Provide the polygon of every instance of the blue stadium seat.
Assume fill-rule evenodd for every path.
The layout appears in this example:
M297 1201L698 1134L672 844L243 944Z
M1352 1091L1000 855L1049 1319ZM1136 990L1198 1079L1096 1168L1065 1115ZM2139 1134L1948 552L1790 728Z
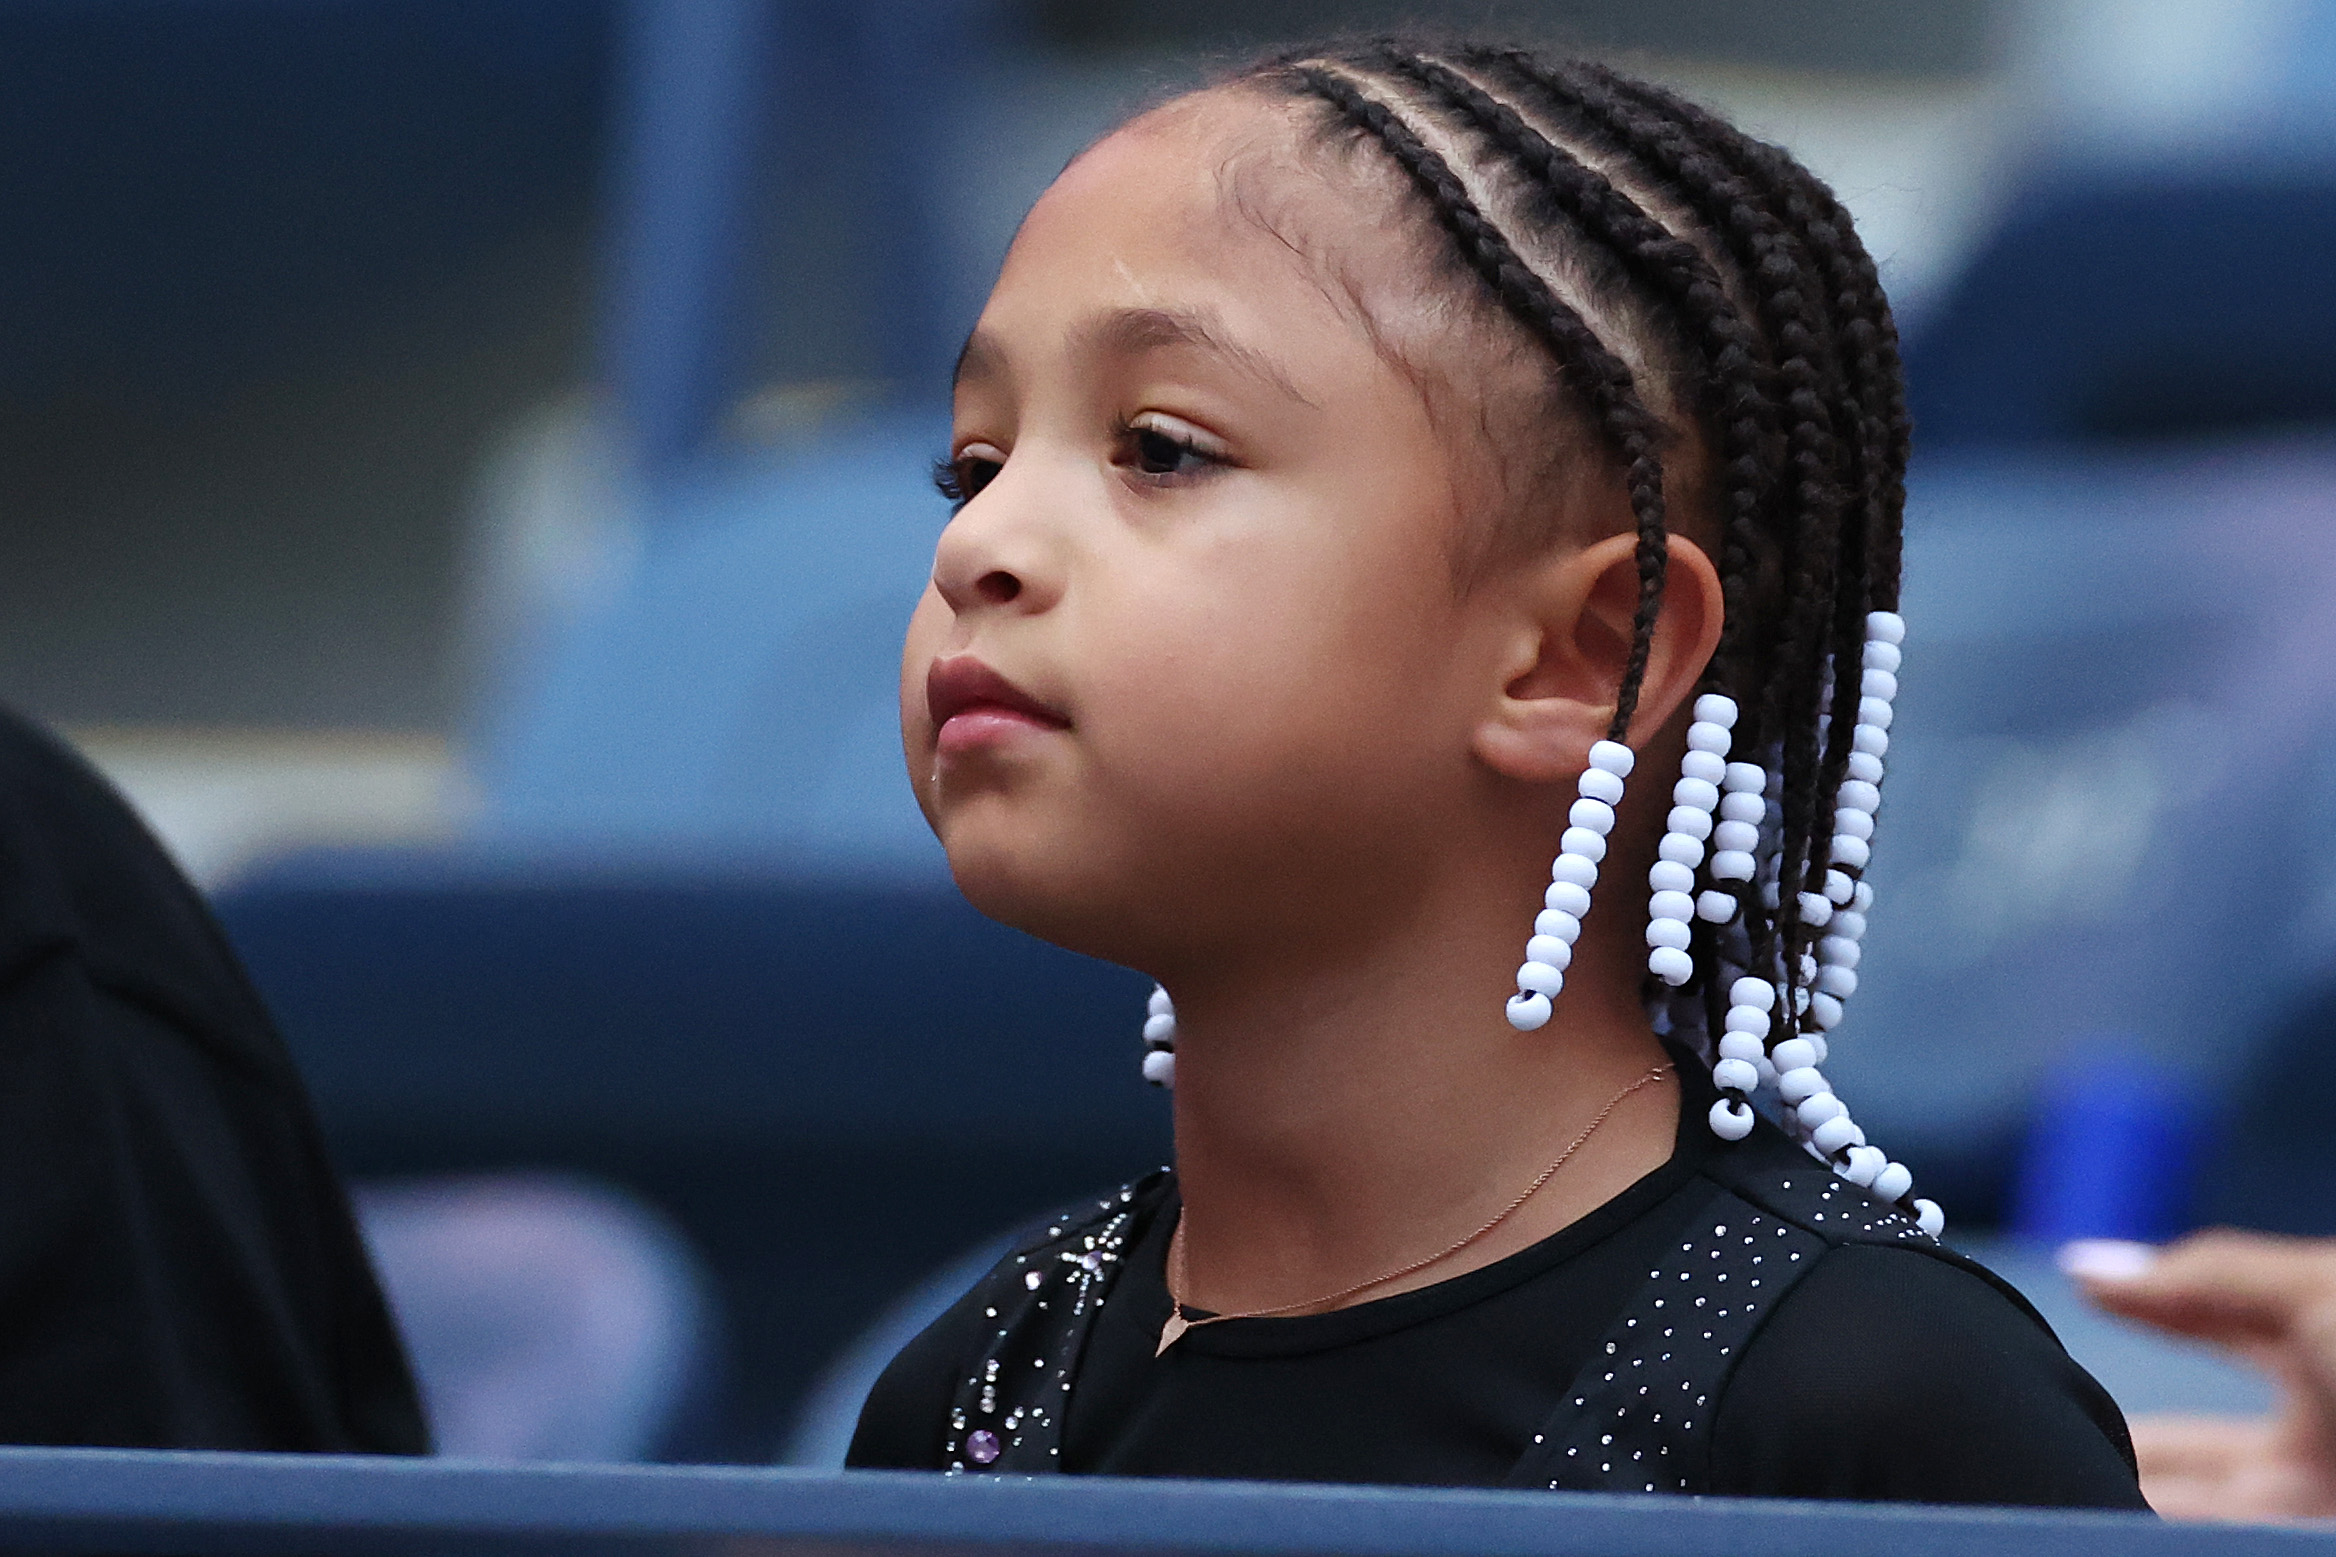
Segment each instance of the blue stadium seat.
M2044 177L2015 198L1992 237L1908 342L1908 371L1919 449L2161 438L2336 421L2336 290L2327 285L2327 256L2336 250L2336 148L2318 155L2279 155L2177 169L2071 170Z

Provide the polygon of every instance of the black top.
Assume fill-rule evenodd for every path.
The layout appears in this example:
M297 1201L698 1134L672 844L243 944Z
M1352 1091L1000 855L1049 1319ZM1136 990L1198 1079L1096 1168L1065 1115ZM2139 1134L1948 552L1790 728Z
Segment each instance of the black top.
M398 1339L294 1069L262 1005L201 899L102 778L53 739L0 710L0 1442L15 1444L345 1452L426 1453L429 1439Z
M1857 1202L1865 1231L1885 1215L1766 1127L1749 1143L1721 1148L1702 1124L1708 1099L1691 1071L1672 1160L1575 1225L1495 1264L1422 1289L1312 1317L1233 1320L1191 1330L1161 1359L1152 1354L1170 1307L1162 1274L1177 1195L1164 1174L1125 1201L1125 1229L1086 1250L1120 1262L1072 1367L1055 1462L1068 1472L1436 1485L1640 1485L1613 1465L1604 1479L1560 1481L1547 1434L1614 1351L1613 1335L1637 1336L1635 1312L1660 1325L1661 1293L1686 1250L1698 1273L1713 1232L1732 1248L1750 1225L1783 1236L1730 1189L1746 1160L1822 1207ZM2024 1303L1975 1268L1932 1248L1810 1239L1788 1291L1724 1368L1695 1490L1742 1495L2143 1508L2121 1413ZM962 1387L1001 1322L987 1282L906 1347L874 1387L849 1454L855 1467L964 1468ZM1739 1292L1759 1273L1737 1266ZM1892 1217L1908 1244L1926 1241Z

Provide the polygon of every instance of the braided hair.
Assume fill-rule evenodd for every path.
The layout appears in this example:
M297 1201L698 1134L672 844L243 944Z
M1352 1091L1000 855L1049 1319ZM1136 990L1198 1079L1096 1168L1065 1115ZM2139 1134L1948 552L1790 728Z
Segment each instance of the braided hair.
M1230 83L1315 106L1319 142L1392 164L1414 217L1448 241L1447 257L1482 283L1480 297L1540 347L1554 367L1563 414L1585 429L1621 475L1636 529L1637 611L1609 738L1623 742L1632 724L1663 597L1669 526L1664 457L1676 422L1703 454L1725 606L1723 629L1701 687L1738 707L1731 756L1767 771L1771 804L1755 880L1709 883L1737 899L1726 928L1697 919L1690 988L1712 1033L1726 1007L1727 963L1775 982L1787 1013L1808 1012L1817 967L1804 893L1843 903L1861 890L1862 862L1845 866L1827 846L1856 734L1868 613L1896 611L1908 425L1895 328L1876 270L1834 194L1790 156L1667 92L1591 63L1544 61L1521 49L1379 41L1282 54L1239 73ZM1530 256L1563 256L1537 270Z

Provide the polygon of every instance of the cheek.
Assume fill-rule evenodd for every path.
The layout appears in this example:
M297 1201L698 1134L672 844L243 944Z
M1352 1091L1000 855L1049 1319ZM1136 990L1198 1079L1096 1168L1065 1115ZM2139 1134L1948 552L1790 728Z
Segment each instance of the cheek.
M1247 812L1284 831L1310 817L1339 826L1387 806L1408 804L1463 752L1449 658L1451 598L1440 559L1423 572L1400 546L1369 553L1357 537L1321 527L1317 545L1252 545L1166 560L1132 589L1091 604L1096 615L1084 677L1096 697L1098 754L1116 780L1145 790L1152 810Z
M904 640L899 693L899 710L904 754L912 786L922 807L931 815L934 746L925 694L925 676L930 663L945 641L950 613L934 588L928 586L912 614Z

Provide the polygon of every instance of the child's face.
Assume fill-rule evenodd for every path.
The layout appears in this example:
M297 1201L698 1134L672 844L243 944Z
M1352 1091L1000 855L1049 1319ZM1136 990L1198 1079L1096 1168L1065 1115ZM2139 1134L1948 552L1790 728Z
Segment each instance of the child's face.
M1175 104L1100 144L1063 173L1024 224L967 350L956 389L952 454L971 498L948 526L906 640L901 697L905 752L917 794L967 896L991 915L1075 948L1165 973L1189 958L1287 954L1291 937L1358 932L1432 863L1483 774L1469 743L1513 646L1453 580L1459 503L1454 462L1416 384L1383 358L1354 307L1281 237L1230 207L1222 172L1236 154L1290 155L1301 142L1284 109L1237 94ZM1302 169L1281 177L1324 242L1374 245L1352 201Z

